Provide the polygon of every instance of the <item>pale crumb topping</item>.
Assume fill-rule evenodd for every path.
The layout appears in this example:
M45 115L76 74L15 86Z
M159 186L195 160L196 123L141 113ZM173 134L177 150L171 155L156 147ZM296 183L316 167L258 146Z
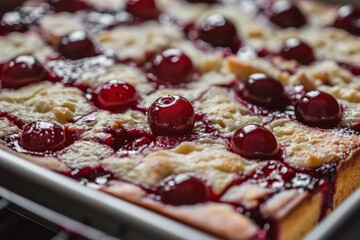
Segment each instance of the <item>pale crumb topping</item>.
M129 26L120 26L108 31L101 33L97 36L97 40L101 47L106 51L114 53L121 58L128 59L133 59L141 61L145 59L146 53L151 52L155 52L169 47L176 42L183 40L183 34L172 26L163 26L155 22L150 21L137 26L136 28Z
M160 9L164 10L168 13L174 18L182 22L186 23L195 21L204 11L209 8L209 4L195 4L187 3L186 1L170 0L157 0L156 2Z
M76 122L75 125L78 127L85 127L87 130L82 136L83 139L94 139L98 138L103 139L110 135L104 132L107 129L120 130L124 129L128 130L133 129L137 129L146 131L150 131L148 128L147 120L145 114L138 111L129 110L123 113L116 114L106 111L100 110L90 114Z
M195 105L200 111L206 114L208 118L220 132L230 136L233 132L246 125L254 123L261 123L261 117L252 115L249 110L239 103L237 101L232 94L227 89L218 87L213 87L202 96L202 98Z
M76 142L63 150L63 153L59 154L58 158L64 163L71 168L79 168L96 165L100 163L101 159L108 157L113 154L113 150L108 146L91 141L76 141Z
M44 61L47 55L51 53L52 49L45 44L39 36L33 33L22 33L14 32L4 36L0 36L0 63L11 59L17 56L26 54L35 56L39 61ZM26 41L23 40L26 39Z
M60 12L62 13L58 13L51 15L47 15L40 19L39 23L41 28L44 33L49 39L52 42L56 44L62 36L68 35L72 32L80 30L85 30L84 26L78 18L74 15L70 13L64 12Z
M125 0L85 0L85 2L93 6L98 9L115 9L113 10L121 9L125 6L127 1Z
M266 195L272 192L271 190L253 184L247 183L245 183L240 185L229 188L221 198L221 201L228 202L236 203L240 203L246 207L250 209L258 205L259 204L259 200L263 199Z
M145 94L151 91L152 88L148 82L144 74L138 69L134 67L129 66L120 64L105 68L99 68L95 70L88 71L82 74L80 78L77 81L78 83L93 87L99 86L104 84L112 80L118 80L122 81L127 82L133 85L139 93Z
M219 52L205 52L196 47L189 41L183 41L172 44L172 46L181 50L191 59L196 68L198 68L200 72L205 73L209 71L215 70L219 70L221 68L223 61L223 57L221 53Z
M26 122L30 122L38 120L44 120L52 122L65 123L77 117L85 115L89 113L93 110L93 107L88 103L83 94L79 89L71 87L66 87L59 83L55 84L48 82L42 82L29 85L16 90L1 91L0 96L0 109L17 116Z
M288 120L279 120L271 123L269 125L279 144L283 146L284 153L286 161L294 166L314 168L326 163L337 162L350 154L351 151L360 146L360 139L355 135L345 134L338 132L316 129Z
M0 138L2 138L12 133L18 132L19 128L10 122L5 118L1 118L0 116Z
M104 159L103 164L111 169L121 169L119 175L125 179L137 183L142 184L155 185L168 176L173 174L186 173L192 173L204 177L212 186L215 192L220 193L236 176L238 172L250 173L254 168L256 164L248 162L239 155L227 151L226 146L218 143L212 142L203 143L201 142L184 142L171 150L163 150L150 153L141 160L137 161L132 161L133 167L129 166L130 163L128 158L115 160L113 157L111 160ZM120 165L126 165L121 168ZM128 169L126 172L122 169Z

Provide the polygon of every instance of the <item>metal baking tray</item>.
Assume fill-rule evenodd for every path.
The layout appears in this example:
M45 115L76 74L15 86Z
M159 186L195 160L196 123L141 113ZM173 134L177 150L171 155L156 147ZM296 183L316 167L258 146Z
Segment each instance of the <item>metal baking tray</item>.
M60 213L74 220L85 223L108 234L125 240L140 239L167 239L206 240L215 239L217 238L199 230L146 209L80 184L76 181L52 171L36 165L13 154L7 151L0 149L0 186L6 189L47 208ZM66 228L66 223L58 222L57 224Z
M9 199L22 197L63 215L76 221L85 223L111 236L125 240L145 239L149 240L162 239L206 240L217 239L216 237L164 216L94 189L81 185L76 181L23 159L8 151L0 149L0 186L16 193L16 197L9 195ZM305 239L307 240L360 239L360 189L353 194L329 216L322 221ZM66 228L74 229L77 225L69 226L69 222L60 222L64 220L59 217L59 222L55 223ZM106 237L102 238L92 238L98 240L112 239Z

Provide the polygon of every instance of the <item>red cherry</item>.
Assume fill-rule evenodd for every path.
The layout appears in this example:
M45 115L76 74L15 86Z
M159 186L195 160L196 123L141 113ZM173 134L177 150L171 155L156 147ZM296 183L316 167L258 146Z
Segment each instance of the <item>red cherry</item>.
M91 57L97 55L96 49L92 41L85 32L81 31L75 31L66 36L62 37L58 46L58 49L60 53L61 54L66 58L74 60Z
M156 100L148 109L148 122L153 133L153 134L157 135L176 136L190 134L193 129L195 121L195 114L194 109L192 105L188 100L183 97L174 95L173 96L169 95L170 96L161 97Z
M147 20L150 19L156 19L159 15L159 11L154 0L128 0L126 7L126 11L130 13L134 16L143 19Z
M138 96L135 88L131 84L121 81L113 80L106 84L97 88L95 91L95 103L99 108L115 112L118 112L128 108L136 105Z
M0 17L4 14L11 11L20 6L26 1L24 0L1 0L0 3Z
M334 23L334 27L343 29L353 34L359 35L360 33L360 8L357 8L351 5L346 5L339 8L337 13L337 17Z
M283 98L284 94L284 88L282 84L277 80L265 74L261 73L251 74L250 76L245 84L245 89L244 87L243 94L244 98L251 102L260 106L275 108L279 108L282 103Z
M2 88L19 88L26 85L43 80L45 76L45 70L42 64L37 61L35 57L27 55L21 55L11 60L4 65L2 69L1 78L1 82Z
M239 48L241 44L240 38L239 38L237 30L234 24L224 16L220 14L213 14L204 19L200 24L196 26L192 34L195 35L195 38L199 39L206 43L212 45L210 46L217 47L228 48L232 50L232 52L236 52Z
M89 9L90 7L86 2L86 0L49 0L50 5L54 8L56 12L77 12L77 11Z
M271 7L267 9L266 10L265 12L269 18L270 21L276 25L283 28L287 28L292 27L299 28L307 24L307 20L305 16L299 8L291 3L290 1L286 0L280 0L271 5Z
M161 80L172 84L176 84L185 82L189 81L194 71L194 67L190 58L178 49L169 49L158 54L154 57L152 61L151 68L152 72Z
M284 43L284 45L280 53L282 57L289 60L294 59L298 61L300 63L304 65L308 65L315 61L316 59L315 55L312 48L307 44L301 41L300 39L296 38L288 38Z
M244 127L240 129L235 132L232 138L231 145L232 150L236 153L246 158L253 159L268 159L273 157L277 154L279 150L276 138L274 136L269 130L259 125L252 124Z
M36 121L28 124L24 126L20 135L20 139L19 144L27 150L39 152L54 151L62 149L65 145L65 132L63 127L55 123L48 122L44 121Z
M339 104L335 98L331 95L325 92L319 91L310 91L301 98L298 102L295 109L297 119L305 124L313 127L326 128L331 128L336 126L341 120L341 109Z
M161 197L161 201L166 204L170 204L175 206L184 205L190 205L205 202L210 199L210 194L209 189L204 182L200 179L196 177L185 174L181 174L174 177L171 177L161 182L157 190L158 195Z

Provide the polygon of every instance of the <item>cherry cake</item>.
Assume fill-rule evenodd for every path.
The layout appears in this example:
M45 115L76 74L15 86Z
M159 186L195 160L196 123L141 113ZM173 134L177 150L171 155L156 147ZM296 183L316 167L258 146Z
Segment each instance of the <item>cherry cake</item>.
M360 10L353 6L327 6L308 1L269 0L252 1L210 0L5 0L0 3L0 140L2 146L28 160L69 177L83 184L152 210L224 239L301 239L360 185Z

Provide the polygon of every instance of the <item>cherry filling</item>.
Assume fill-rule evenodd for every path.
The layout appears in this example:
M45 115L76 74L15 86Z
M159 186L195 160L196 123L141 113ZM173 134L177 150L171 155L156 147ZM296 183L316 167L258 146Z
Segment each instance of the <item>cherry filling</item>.
M265 13L268 17L271 22L278 26L283 28L287 28L292 27L299 28L307 24L307 20L305 16L302 12L297 6L292 4L290 1L286 0L280 0L271 5L271 7L265 10Z
M316 59L315 55L312 48L307 44L301 41L300 39L296 38L290 38L285 41L282 49L280 55L284 58L289 60L293 59L304 65L308 65L315 61Z
M61 38L58 46L58 50L60 54L64 56L64 57L72 60L76 60L84 58L92 57L97 55L97 51L92 41L85 32L81 31L77 31L73 32L68 35Z
M301 98L296 105L295 110L296 115L297 119L305 124L314 127L325 128L331 128L337 126L341 119L341 108L339 104L335 98L331 95L325 92L319 91L310 91Z
M136 105L138 97L136 89L130 84L125 82L114 80L106 84L95 89L94 100L95 103L99 108L115 112L118 112L134 106Z
M26 0L1 0L0 3L0 17L4 14L15 9L16 8L22 5L25 1Z
M262 106L272 108L278 108L282 105L282 101L284 97L284 88L282 84L277 80L265 74L261 73L255 73L257 74L252 74L246 82L245 87L242 92L244 98L250 102Z
M37 61L35 57L28 55L21 55L11 60L4 65L3 64L1 75L1 84L2 88L19 88L28 84L40 81L44 79L45 75L45 70L42 64Z
M246 158L253 159L268 159L276 156L279 151L279 149L276 138L274 136L269 130L259 125L255 124L251 124L244 127L236 131L233 136L231 142L231 147L234 152Z
M183 97L174 95L173 96L169 95L169 96L160 97L149 107L148 112L148 123L154 135L177 136L185 135L191 133L193 129L195 121L195 114L194 109L192 105L188 100Z
M156 55L153 59L151 63L151 70L154 74L158 78L162 81L169 82L167 83L175 84L187 82L191 79L192 74L194 71L194 67L192 62L190 58L178 49L168 49Z
M157 188L157 194L161 197L161 201L166 204L170 204L175 206L184 205L190 205L205 202L210 200L210 194L209 187L200 179L196 177L185 174L181 174L174 177L173 176L162 181Z
M54 151L62 149L65 145L66 141L64 128L58 124L39 120L39 121L32 122L24 126L20 135L20 139L19 144L27 150L39 152Z
M346 5L339 8L337 13L337 17L334 23L334 27L343 29L353 34L359 35L360 33L360 8L357 8L351 5Z
M204 19L203 21L196 25L194 29L190 33L190 37L195 39L199 39L204 42L214 47L229 48L232 52L236 52L240 48L241 42L240 38L239 38L237 30L235 26L231 21L221 14L212 14Z
M126 5L126 11L133 15L133 16L146 20L151 19L155 19L159 16L160 12L157 8L156 4L154 0L128 0L127 4Z
M49 4L53 7L55 11L60 12L74 12L82 10L88 9L91 7L83 0L49 0Z

